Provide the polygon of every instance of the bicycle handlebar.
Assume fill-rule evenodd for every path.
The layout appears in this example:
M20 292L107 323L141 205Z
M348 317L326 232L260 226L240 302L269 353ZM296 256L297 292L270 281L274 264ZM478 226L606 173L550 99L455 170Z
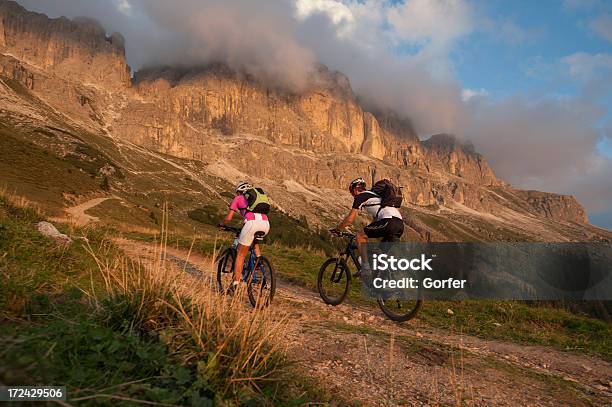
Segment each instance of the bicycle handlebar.
M226 225L219 224L218 226L221 230L234 232L235 233L239 233L241 229L239 228L234 227Z
M356 234L349 232L343 231L339 231L335 229L330 229L330 233L338 237L342 237L355 238L356 236Z

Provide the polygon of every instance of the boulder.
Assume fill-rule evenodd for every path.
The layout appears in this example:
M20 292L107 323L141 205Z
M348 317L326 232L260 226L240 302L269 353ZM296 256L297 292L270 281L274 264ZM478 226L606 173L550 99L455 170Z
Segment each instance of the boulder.
M46 221L42 221L37 224L37 228L40 233L44 236L52 239L61 244L68 245L72 243L72 239L68 236L58 231L56 227L52 224Z

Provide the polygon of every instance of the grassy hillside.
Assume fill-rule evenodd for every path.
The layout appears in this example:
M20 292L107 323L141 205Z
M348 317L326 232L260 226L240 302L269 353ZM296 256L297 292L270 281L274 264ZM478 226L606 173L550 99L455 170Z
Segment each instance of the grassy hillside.
M19 191L20 195L28 196L33 201L44 203L48 211L58 213L65 204L64 194L84 195L96 192L102 193L99 182L71 162L60 158L46 149L23 138L11 127L10 131L6 126L0 124L0 150L8 153L3 155L0 165L3 187ZM44 178L40 176L44 173Z
M211 404L296 405L315 388L291 374L278 336L283 334L285 318L271 310L258 312L245 311L240 305L191 280L181 284L182 276L176 276L161 263L152 268L124 261L121 252L107 240L108 232L103 229L60 228L72 236L82 236L69 246L63 246L39 234L34 225L42 218L39 212L5 196L0 198L0 318L3 328L0 333L0 383L9 384L61 383L68 385L69 401L98 405L102 402L125 405L143 401L207 406Z

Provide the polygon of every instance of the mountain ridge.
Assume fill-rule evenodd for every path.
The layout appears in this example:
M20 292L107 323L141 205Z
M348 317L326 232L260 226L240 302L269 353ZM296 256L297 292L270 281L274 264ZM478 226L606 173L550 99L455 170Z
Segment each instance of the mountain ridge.
M278 194L279 204L293 209L295 200L285 182L295 182L309 189L337 190L338 198L328 206L338 208L347 198L344 189L349 180L360 174L370 180L389 176L404 187L408 207L436 216L459 211L466 217L475 211L482 217L504 217L507 224L523 216L585 226L589 223L586 212L572 196L518 190L497 178L484 157L450 135L435 135L424 141L419 140L409 122L389 113L369 112L363 109L344 75L320 66L314 86L304 93L296 94L268 87L218 63L203 67L159 67L140 70L126 83L124 73L128 69L123 42L118 35L109 37L92 22L51 19L29 12L13 2L2 0L0 4L0 54L0 75L18 81L54 109L70 118L75 124L91 131L165 154L200 162L204 169L233 183L238 176L254 176ZM308 201L294 209L298 217L302 211L317 225L320 211L328 212L323 201L310 208ZM26 29L38 25L42 27L61 27L60 34L39 35L40 29ZM421 238L429 233L427 225L420 225ZM103 75L110 68L113 74Z

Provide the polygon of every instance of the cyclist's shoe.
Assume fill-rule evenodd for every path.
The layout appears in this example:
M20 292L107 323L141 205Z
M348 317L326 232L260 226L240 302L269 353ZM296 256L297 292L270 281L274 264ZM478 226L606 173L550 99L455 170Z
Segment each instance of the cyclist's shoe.
M232 281L232 282L228 288L227 287L226 294L229 295L234 295L234 294L238 287L240 282L238 281Z
M362 265L360 269L355 273L354 272L353 277L360 278L363 276L372 274L372 271L370 267L368 266Z
M370 268L362 268L360 271L362 283L364 288L368 290L374 289L373 284L373 280L377 275L378 273Z

